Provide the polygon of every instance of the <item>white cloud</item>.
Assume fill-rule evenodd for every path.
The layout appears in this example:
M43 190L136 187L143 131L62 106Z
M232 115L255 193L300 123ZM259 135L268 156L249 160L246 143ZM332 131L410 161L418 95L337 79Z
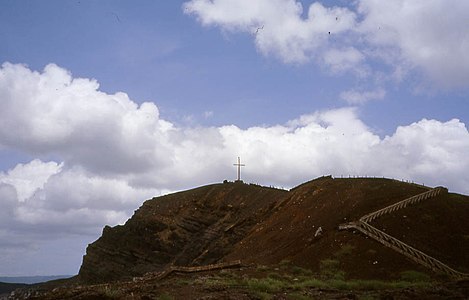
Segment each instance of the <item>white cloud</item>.
M5 63L1 69L0 78L0 97L2 101L0 113L0 145L21 150L31 153L52 153L59 154L71 164L78 164L89 170L105 173L127 172L137 172L166 164L164 157L172 151L164 147L162 142L167 139L172 130L171 124L160 119L157 107L152 103L144 103L139 106L123 93L109 95L98 91L99 86L96 81L82 78L73 79L67 71L53 64L46 66L43 73L33 72L24 66Z
M12 185L1 182L0 183L0 226L4 226L8 226L9 220L10 220L16 206L17 201L18 197L15 189ZM0 237L1 239L2 228L0 227Z
M364 17L358 28L367 40L375 55L380 56L398 67L405 65L423 72L429 79L445 88L466 87L469 80L469 35L467 29L469 25L468 13L469 9L469 2L464 0L455 1L433 0L399 0L393 1L359 0L358 11Z
M322 47L328 43L332 35L337 37L355 26L355 14L347 9L338 7L328 8L317 2L312 4L307 11L306 17L302 17L303 7L299 2L292 0L260 0L256 1L246 0L217 0L213 1L205 0L194 0L185 3L183 7L185 12L196 16L201 23L207 26L213 25L229 31L240 31L252 34L255 39L256 45L260 52L266 55L273 55L288 63L301 63L309 60L318 52L322 52Z
M343 92L340 94L340 98L344 100L348 103L352 105L356 105L363 104L369 101L376 100L383 100L387 92L382 88L370 91L362 91L350 90Z
M339 50L337 49L331 49L324 53L323 57L323 61L326 66L334 73L343 73L350 70L354 71L357 75L365 76L367 72L365 67L361 65L365 58L361 52L356 49L352 47L347 47L349 48Z
M0 172L0 183L10 184L15 188L19 202L24 202L28 198L32 196L36 190L42 188L51 176L59 172L64 164L58 164L54 162L43 163L42 161L36 159L27 164L19 164L7 173Z
M464 124L457 120L445 122L425 119L407 126L400 126L393 135L381 139L361 121L357 109L347 108L322 111L302 116L285 124L242 129L233 125L217 127L179 127L160 118L157 107L152 102L138 105L122 93L111 95L100 92L96 81L85 79L74 79L66 70L54 65L47 66L43 72L35 72L22 65L4 64L0 71L0 143L9 151L24 151L37 159L0 173L0 244L11 252L10 242L12 235L31 244L71 235L81 235L89 237L105 224L114 225L124 221L145 199L164 193L227 179L235 179L236 171L232 165L238 155L247 164L243 171L243 180L260 184L291 187L323 174L384 176L408 179L432 185L446 185L453 191L469 193L469 177L466 172L469 167L469 134ZM43 162L42 157L55 157L55 161Z
M374 74L369 69L373 65L385 63L390 69L387 75L390 79L414 72L435 83L441 88L466 88L469 80L469 36L467 29L469 25L469 1L460 0L448 2L443 0L397 0L391 1L369 0L358 0L349 7L327 7L319 2L313 2L304 14L305 7L298 0L191 0L183 4L185 13L193 15L205 26L217 26L226 31L238 31L252 34L258 50L265 55L272 55L279 58L286 63L304 63L313 60L334 73L342 73L349 70L361 77ZM373 71L381 72L382 67L375 67Z

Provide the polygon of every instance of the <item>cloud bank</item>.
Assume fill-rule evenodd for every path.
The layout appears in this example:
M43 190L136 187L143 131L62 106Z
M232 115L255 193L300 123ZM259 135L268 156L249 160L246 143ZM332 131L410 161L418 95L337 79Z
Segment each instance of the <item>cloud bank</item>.
M0 256L9 257L21 249L35 249L44 242L72 236L94 237L105 224L115 225L124 222L144 200L160 194L236 177L236 171L232 165L239 155L247 166L243 169L244 181L289 188L323 174L382 176L411 180L431 185L444 185L457 192L469 193L469 160L469 133L465 125L457 119L443 121L422 119L411 124L398 127L393 134L382 138L361 122L358 109L351 107L314 112L278 125L242 129L234 126L184 128L162 119L155 104L148 102L137 104L124 93L108 94L99 91L99 84L93 79L75 78L66 70L54 64L47 65L43 71L34 71L24 65L5 63L0 69L0 149L25 153L32 157L30 161L0 172Z
M287 63L299 64L314 61L333 73L353 72L361 77L378 76L377 71L373 71L373 65L384 64L389 69L386 75L391 80L401 80L410 73L414 73L421 77L421 81L428 81L442 89L455 88L465 88L469 78L469 40L467 11L469 11L469 2L464 0L452 1L450 5L445 0L398 0L385 2L377 0L359 0L347 7L328 7L316 1L306 7L298 0L192 0L183 3L183 9L186 14L193 15L204 26L215 26L229 32L244 32L252 35L257 49L264 55L271 55Z

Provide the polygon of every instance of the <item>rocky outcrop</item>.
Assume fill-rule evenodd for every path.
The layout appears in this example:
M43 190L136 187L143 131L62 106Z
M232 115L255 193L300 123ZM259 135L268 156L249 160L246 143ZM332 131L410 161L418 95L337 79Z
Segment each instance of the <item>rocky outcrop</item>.
M101 282L127 278L161 270L171 265L182 266L194 266L215 263L225 256L239 240L243 238L256 223L260 222L287 192L283 190L262 187L237 182L212 185L156 198L146 201L123 226L105 227L101 238L88 246L79 274L80 280L84 282Z

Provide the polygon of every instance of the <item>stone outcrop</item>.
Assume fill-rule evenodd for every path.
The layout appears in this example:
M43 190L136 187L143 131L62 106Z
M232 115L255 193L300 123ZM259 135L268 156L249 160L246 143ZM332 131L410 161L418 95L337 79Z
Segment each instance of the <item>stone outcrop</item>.
M216 263L232 249L233 245L246 235L248 231L266 215L287 192L283 190L268 188L240 183L227 183L207 186L152 199L145 202L124 225L104 228L102 236L95 242L88 246L78 277L84 282L101 282L140 276L146 273L162 270L169 266L195 266Z

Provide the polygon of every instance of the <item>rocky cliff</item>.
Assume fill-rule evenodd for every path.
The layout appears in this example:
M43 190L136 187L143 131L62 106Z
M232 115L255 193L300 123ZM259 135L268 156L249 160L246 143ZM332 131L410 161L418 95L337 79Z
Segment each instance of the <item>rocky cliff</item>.
M145 202L124 225L104 228L101 238L88 246L78 277L85 282L101 282L140 276L147 272L160 270L169 265L201 265L217 262L232 250L233 246L249 232L252 227L270 215L270 211L287 193L286 191L238 182L211 185L152 199Z

